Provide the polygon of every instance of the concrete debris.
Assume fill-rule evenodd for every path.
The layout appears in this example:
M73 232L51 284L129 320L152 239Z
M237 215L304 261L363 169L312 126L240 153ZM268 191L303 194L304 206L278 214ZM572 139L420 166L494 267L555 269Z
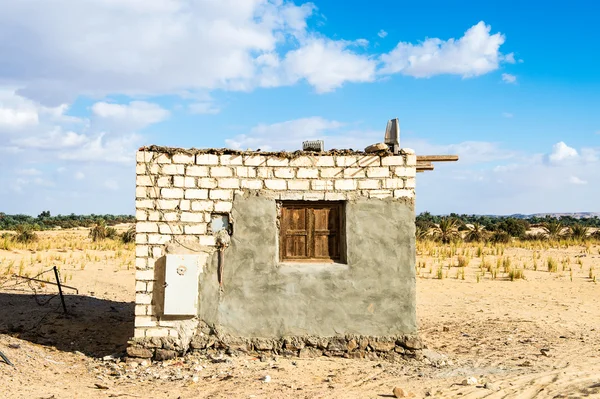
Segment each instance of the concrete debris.
M471 376L466 379L464 379L461 384L461 385L468 386L472 385L476 385L478 381L477 380L476 378Z
M490 390L495 391L499 391L500 389L501 388L497 385L490 382L486 382L484 385L484 388Z
M393 390L393 395L397 398L414 398L415 396L415 394L411 392L409 392L400 387L395 387Z
M376 143L378 144L373 144L366 147L364 151L366 152L364 153L372 153L380 151L384 151L389 150L388 145L384 143Z
M153 351L149 350L149 349L137 346L129 346L127 349L127 355L131 357L144 358L152 358L153 356Z
M268 383L271 381L271 377L269 375L265 375L262 380L263 382Z

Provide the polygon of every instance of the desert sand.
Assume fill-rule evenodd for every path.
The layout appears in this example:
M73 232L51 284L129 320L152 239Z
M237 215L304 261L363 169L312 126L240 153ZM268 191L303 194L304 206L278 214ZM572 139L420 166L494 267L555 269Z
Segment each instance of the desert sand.
M422 243L418 246L417 291L419 330L427 348L424 359L395 362L356 360L323 357L315 359L272 357L257 358L249 355L207 357L196 354L161 363L149 363L119 358L132 334L134 289L133 244L126 245L110 240L91 244L84 229L41 233L37 243L0 250L0 349L15 366L0 361L0 397L5 398L272 398L372 398L393 397L392 388L399 387L415 397L454 398L561 398L600 397L600 288L593 278L600 269L600 247L596 244L544 248L527 243L497 247L482 246L482 257L478 256L478 245L459 244L457 249L431 243ZM34 276L54 265L59 266L62 282L79 290L65 289L68 314L64 316L55 286L12 278L13 273ZM522 269L525 278L512 281L498 262L507 258L511 269ZM547 257L557 261L557 272L548 272ZM497 271L496 277L481 268L483 262ZM463 269L457 267L459 255L469 263ZM54 273L48 272L39 277L52 281Z

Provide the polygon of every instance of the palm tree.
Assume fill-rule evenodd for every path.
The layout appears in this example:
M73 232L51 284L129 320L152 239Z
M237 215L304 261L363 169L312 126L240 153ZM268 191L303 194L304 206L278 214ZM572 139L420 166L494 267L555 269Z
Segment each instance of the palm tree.
M447 217L441 218L439 223L433 230L433 234L444 243L448 243L455 239L459 237L458 226L456 219Z
M545 223L544 224L542 228L543 228L544 232L549 239L555 239L559 238L562 232L563 228L563 226L561 222L557 221L553 221Z
M588 231L589 233L589 228L580 224L576 224L570 227L570 234L572 239L582 241L587 239Z
M417 224L416 227L416 233L415 233L417 241L418 240L423 240L427 238L429 232L430 231L422 226L423 225Z
M105 221L101 219L100 219L91 227L89 235L93 242L95 242L106 238L107 236L107 230Z
M476 222L474 223L473 223L466 235L465 238L468 241L473 241L477 242L484 241L487 237L487 231L485 231L485 227L481 224Z

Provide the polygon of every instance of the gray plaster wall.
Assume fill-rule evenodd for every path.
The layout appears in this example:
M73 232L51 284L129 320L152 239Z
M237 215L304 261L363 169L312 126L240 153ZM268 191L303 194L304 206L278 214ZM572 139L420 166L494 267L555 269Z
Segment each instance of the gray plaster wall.
M280 338L285 336L354 334L382 336L416 333L415 272L415 242L414 207L412 201L404 199L359 199L346 202L346 224L347 264L287 264L278 262L278 234L276 201L271 199L247 194L235 196L231 215L235 225L231 243L224 253L224 291L219 290L217 273L218 255L214 254L200 280L199 317L208 323L217 325L222 332L242 337Z

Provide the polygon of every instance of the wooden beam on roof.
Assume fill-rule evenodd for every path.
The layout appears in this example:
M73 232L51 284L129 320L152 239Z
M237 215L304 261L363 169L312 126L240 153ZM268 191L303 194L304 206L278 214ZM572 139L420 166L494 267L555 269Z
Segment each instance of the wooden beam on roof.
M428 162L417 162L416 168L417 170L417 172L429 171L434 170L434 166L432 163Z
M458 161L459 158L458 155L418 155L417 158L417 163L422 162L441 162Z

